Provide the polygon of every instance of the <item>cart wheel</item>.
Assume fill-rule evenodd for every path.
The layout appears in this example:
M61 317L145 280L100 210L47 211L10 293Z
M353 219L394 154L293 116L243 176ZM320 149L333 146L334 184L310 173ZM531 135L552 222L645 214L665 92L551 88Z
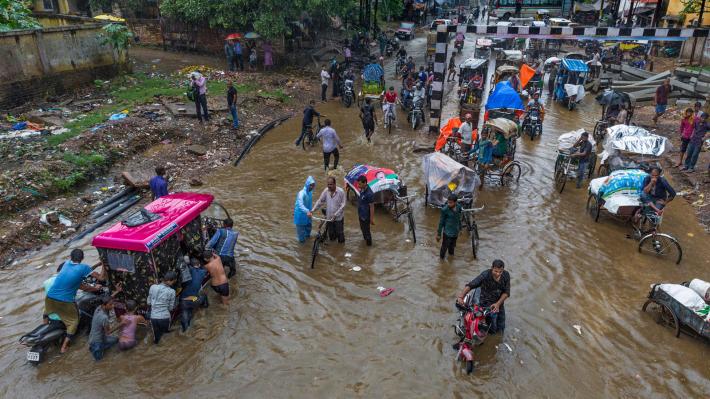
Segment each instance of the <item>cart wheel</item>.
M663 304L651 299L646 303L650 302L650 304L654 305L651 310L656 312L656 316L655 318L657 323L665 325L674 329L674 334L677 339L680 334L680 324L676 315L667 305ZM643 309L645 309L647 305L645 303Z
M501 174L500 181L501 186L510 186L514 182L518 182L521 175L521 167L517 162L513 161L506 166L503 170Z
M311 268L312 269L313 269L315 265L316 257L317 257L319 252L320 236L320 231L316 236L314 240L312 251Z
M676 264L679 264L682 259L682 248L676 239L668 234L658 233L653 233L645 236L639 241L638 251L641 253L646 253L654 255L658 257L664 257L671 260Z
M429 191L428 186L429 185L425 186L425 206L427 206L429 205L428 201L428 197Z
M602 121L597 121L594 128L593 134L593 138L598 142L604 138L604 133L606 126L605 128L606 123Z
M609 175L609 168L607 164L603 164L599 166L598 171L598 176L602 177L605 176Z
M562 162L563 157L560 155L558 155L555 163L554 170L554 175L556 176L558 170Z
M471 242L473 255L474 259L477 259L477 255L479 243L479 236L477 226L477 224L473 221L471 230L469 231Z
M595 194L589 194L587 202L586 209L589 214L594 220L596 222L598 222L600 211L601 206Z
M410 233L412 234L412 239L415 244L416 244L416 227L413 214L410 209L408 216L408 221Z
M567 180L567 176L565 172L564 168L560 167L555 174L555 187L557 191L561 194L563 191L565 187Z

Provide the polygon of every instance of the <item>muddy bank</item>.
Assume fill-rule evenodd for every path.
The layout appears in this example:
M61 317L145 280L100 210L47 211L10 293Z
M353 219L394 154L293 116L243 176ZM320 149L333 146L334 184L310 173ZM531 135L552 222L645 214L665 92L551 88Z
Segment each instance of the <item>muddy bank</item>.
M232 162L255 131L279 115L299 114L303 104L313 97L318 82L303 73L294 70L276 73L225 73L217 69L200 67L209 79L208 105L212 120L201 125L195 117L194 106L183 96L186 73L197 68L180 65L181 70L169 75L155 73L121 77L114 82L101 82L72 95L42 103L26 105L9 113L10 117L0 123L0 132L11 132L12 126L25 121L32 121L39 130L26 137L0 140L0 165L3 171L0 177L0 252L3 267L16 263L16 259L53 241L71 237L92 221L88 217L95 206L103 199L121 190L125 182L121 175L124 170L139 180L148 181L157 165L167 166L171 192L199 186L208 171ZM227 79L233 79L239 92L238 99L239 129L232 128L225 92ZM71 225L41 223L40 216L47 211L55 211L71 221ZM110 121L112 115L121 113L126 115ZM142 203L149 199L151 193L144 193Z
M679 128L682 114L689 105L679 105L677 106L669 106L667 112L658 120L658 124L654 126L652 120L655 111L653 106L644 106L635 108L633 119L635 123L646 128L653 133L666 137L672 142L673 150L664 156L665 172L671 175L675 190L687 201L692 205L698 220L703 226L706 232L710 233L710 183L710 175L707 168L710 163L710 151L701 151L696 167L695 172L681 171L677 165L679 158L679 151L681 146Z

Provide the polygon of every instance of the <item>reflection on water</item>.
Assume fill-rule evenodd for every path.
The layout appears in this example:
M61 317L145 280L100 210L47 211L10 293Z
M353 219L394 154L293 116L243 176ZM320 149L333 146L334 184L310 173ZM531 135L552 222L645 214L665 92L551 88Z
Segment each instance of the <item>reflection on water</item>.
M41 281L50 275L50 269L69 252L60 246L49 248L20 267L0 273L3 375L0 384L1 397L35 397L169 396L248 397L400 396L407 392L419 397L461 397L487 394L493 397L705 397L710 395L708 344L687 337L677 338L640 311L650 284L662 281L686 281L697 276L706 278L710 258L705 236L695 223L690 207L682 201L672 202L662 227L680 239L686 255L680 267L636 253L636 242L625 238L627 226L605 217L595 224L584 212L585 190L568 189L561 195L553 190L552 173L557 135L581 127L592 128L599 111L590 99L574 113L549 103L543 136L536 141L520 138L517 157L524 169L519 185L510 188L486 186L478 199L486 210L477 216L481 237L479 259L474 261L464 239L460 241L456 257L439 262L435 232L439 212L424 207L420 155L411 152L416 134L404 127L388 135L379 128L371 145L364 142L356 111L334 102L317 107L331 118L344 143L339 170L335 172L339 185L349 167L360 161L394 169L420 198L415 204L418 244L409 243L405 224L393 221L384 211L378 211L373 229L374 246L368 249L361 239L354 205L346 207L346 244L327 244L314 270L309 268L310 244L298 245L291 216L294 197L308 174L317 178L316 195L326 187L320 151L305 152L293 146L300 120L291 120L268 134L236 169L228 166L208 177L203 191L212 192L229 210L240 233L240 268L234 288L238 294L227 309L213 306L196 314L195 327L186 334L172 332L156 347L145 340L130 353L109 352L104 361L94 364L82 339L67 356L56 357L36 369L27 364L17 338L38 323L42 309ZM512 277L512 297L507 301L508 329L503 337L492 337L476 351L477 371L468 377L452 351L455 295L467 281L486 268L496 257L504 260ZM377 286L396 288L392 295L380 299ZM90 251L88 262L96 260L96 251ZM89 249L89 237L80 244ZM581 335L571 326L581 325Z

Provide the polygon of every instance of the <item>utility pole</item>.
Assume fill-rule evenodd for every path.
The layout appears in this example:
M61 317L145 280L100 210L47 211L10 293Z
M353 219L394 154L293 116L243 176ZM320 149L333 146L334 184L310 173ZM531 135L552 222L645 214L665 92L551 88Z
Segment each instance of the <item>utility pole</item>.
M705 8L705 0L702 0L697 24L697 28L701 28L702 24L703 16ZM692 47L690 59L689 64L692 66L693 61L697 43L697 38L694 38L693 41L693 47ZM700 51L704 51L704 49ZM701 55L701 59L702 61L702 57Z

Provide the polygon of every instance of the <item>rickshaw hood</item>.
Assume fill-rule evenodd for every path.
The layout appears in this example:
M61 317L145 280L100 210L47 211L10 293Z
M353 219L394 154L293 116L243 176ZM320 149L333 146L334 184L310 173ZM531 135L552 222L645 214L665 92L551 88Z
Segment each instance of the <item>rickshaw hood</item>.
M160 243L178 231L199 216L201 212L207 209L215 198L211 194L191 193L173 193L162 197L145 206L145 209L162 217L155 221L134 227L129 227L120 222L93 238L92 243L93 247L142 252L149 252Z

